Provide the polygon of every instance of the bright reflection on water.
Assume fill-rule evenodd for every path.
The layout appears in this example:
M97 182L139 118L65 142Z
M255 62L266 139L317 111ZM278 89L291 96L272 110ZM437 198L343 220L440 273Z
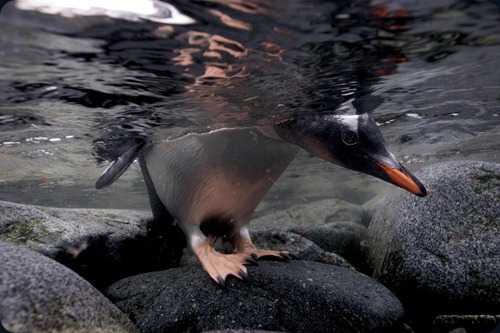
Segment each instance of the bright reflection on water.
M498 61L500 50L500 13L490 1L304 1L236 1L208 0L171 2L180 12L142 13L117 9L110 11L93 8L95 16L83 15L74 8L69 15L58 7L27 9L30 1L24 0L20 11L11 1L0 15L0 71L0 200L64 207L148 208L147 197L137 163L110 188L98 192L93 186L109 158L113 159L138 137L162 138L198 128L220 124L242 125L271 122L296 112L319 112L327 110L372 112L393 152L414 171L438 161L472 159L500 162L498 151L500 140L500 79ZM301 153L285 173L262 206L272 208L329 197L338 197L361 203L390 186L368 177L341 169ZM160 14L172 21L160 23Z

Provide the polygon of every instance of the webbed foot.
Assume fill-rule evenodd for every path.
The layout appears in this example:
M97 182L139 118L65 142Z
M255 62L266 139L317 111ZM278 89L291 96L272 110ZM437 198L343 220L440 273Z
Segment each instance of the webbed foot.
M253 260L247 257L247 255L238 253L234 254L223 254L218 252L211 246L209 241L207 241L191 247L193 251L200 261L204 269L214 281L224 287L227 276L232 275L242 280L248 277L247 269L244 265L248 263L248 259Z

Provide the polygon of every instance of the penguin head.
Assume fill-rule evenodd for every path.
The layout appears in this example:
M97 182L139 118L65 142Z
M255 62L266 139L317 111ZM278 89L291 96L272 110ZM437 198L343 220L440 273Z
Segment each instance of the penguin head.
M283 140L301 147L312 154L332 163L357 171L371 175L400 187L418 196L425 196L427 192L421 182L400 163L396 159L385 143L381 133L372 117L367 113L359 115L309 114L297 116L279 122L274 125L275 133Z

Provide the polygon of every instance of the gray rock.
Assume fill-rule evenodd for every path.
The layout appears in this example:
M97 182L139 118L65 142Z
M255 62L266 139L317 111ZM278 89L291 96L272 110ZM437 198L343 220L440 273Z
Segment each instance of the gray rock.
M282 333L284 332L258 330L254 330L238 329L229 329L225 330L214 330L201 332L204 333Z
M253 241L257 248L284 251L288 251L301 260L312 261L322 263L352 268L352 265L342 257L335 253L326 251L313 242L295 233L286 231L286 228L281 229L276 229L260 227L251 228L251 236Z
M493 332L499 323L498 319L491 315L442 315L437 317L433 322L432 333L464 332L471 332L486 333Z
M297 332L397 332L404 318L404 311L400 303L386 288L367 276L348 268L303 261L279 262L270 262L260 261L258 266L249 266L249 280L243 281L229 277L225 289L213 283L200 266L183 267L157 272L143 274L118 281L107 290L108 297L132 319L143 333L152 332L190 332L223 329L249 329Z
M380 189L380 190L377 194L363 204L362 207L366 214L366 216L365 224L368 228L369 223L372 219L377 209L386 196L393 188L391 187L384 187Z
M62 332L82 333L91 332L138 332L130 320L91 285L69 269L38 253L4 242L0 242L0 260L1 264L0 277L0 317L3 325L8 331L29 333Z
M459 327L461 328L454 329L451 331L448 332L450 333L467 333L467 330L463 329L465 328Z
M429 196L421 198L396 190L388 196L374 216L369 228L371 240L370 258L374 268L373 276L391 289L403 303L410 315L430 321L439 314L467 313L472 314L498 314L500 310L500 164L481 162L472 162L463 161L436 164L425 168L418 176L428 189Z
M365 212L361 206L337 199L324 199L326 200L315 201L310 203L294 205L285 210L276 211L254 219L249 224L253 226L281 227L288 226L299 226L326 223L338 221L350 221L362 224L365 220Z
M368 244L368 237L367 228L360 224L352 222L335 222L326 224L307 227L300 227L290 228L289 231L300 235L312 241L322 249L326 251L335 253L346 259L348 262L361 271L367 271L367 266L366 262L369 247Z
M172 267L176 264L165 250L164 239L162 233L145 212L125 210L79 209L66 209L24 205L0 201L0 239L41 253L71 268L100 289L123 277L144 272Z

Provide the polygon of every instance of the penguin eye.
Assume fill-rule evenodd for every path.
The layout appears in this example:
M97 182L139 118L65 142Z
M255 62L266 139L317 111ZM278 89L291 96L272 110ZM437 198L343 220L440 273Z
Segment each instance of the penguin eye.
M352 131L343 131L342 134L342 141L347 145L353 145L357 143L359 139L358 135L356 132Z

